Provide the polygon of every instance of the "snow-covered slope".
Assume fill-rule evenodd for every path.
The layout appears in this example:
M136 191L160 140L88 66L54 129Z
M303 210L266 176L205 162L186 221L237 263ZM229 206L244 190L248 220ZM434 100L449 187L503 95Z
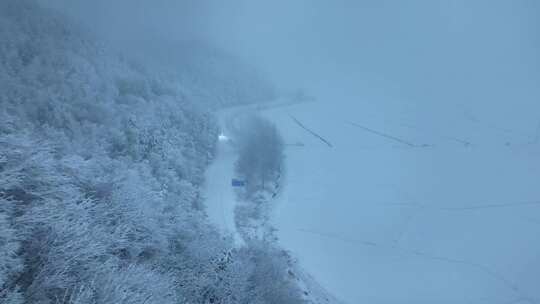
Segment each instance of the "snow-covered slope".
M519 125L507 125L486 114L483 119L474 116L482 113L460 109L457 105L443 109L429 108L430 116L423 116L428 105L411 106L398 103L365 103L336 107L328 101L267 110L264 115L276 123L289 144L301 142L302 146L292 145L286 150L287 182L273 215L281 245L293 252L303 267L331 292L349 303L514 303L538 303L540 294L537 284L540 279L539 273L540 189L537 185L540 175L540 147L535 139L534 116L525 110ZM331 147L299 125L296 121L331 143Z

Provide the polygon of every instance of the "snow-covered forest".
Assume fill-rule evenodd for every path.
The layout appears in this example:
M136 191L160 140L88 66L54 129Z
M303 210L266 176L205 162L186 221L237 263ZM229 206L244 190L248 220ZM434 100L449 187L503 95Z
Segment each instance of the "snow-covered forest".
M214 156L218 128L212 114L198 104L201 98L196 93L218 81L210 65L193 60L180 77L158 74L136 63L112 54L63 17L28 0L1 0L0 9L0 303L303 303L300 291L286 274L288 257L278 249L254 240L248 246L234 247L231 238L221 234L209 223L202 205L204 170ZM225 97L215 101L214 108L226 102L244 102L254 86L266 87L253 79L244 90L239 79L207 94L206 103L218 94ZM223 94L228 90L234 91L235 96Z

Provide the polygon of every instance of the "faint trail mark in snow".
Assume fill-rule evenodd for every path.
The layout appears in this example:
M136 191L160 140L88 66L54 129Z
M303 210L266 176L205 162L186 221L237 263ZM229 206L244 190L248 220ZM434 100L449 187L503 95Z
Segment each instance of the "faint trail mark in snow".
M295 230L302 232L316 235L327 238L336 239L345 242L353 244L360 244L366 246L374 247L378 247L379 246L375 243L370 241L366 241L349 238L341 236L336 234L319 232L317 231L299 228Z
M404 227L399 231L398 232L397 236L392 240L393 244L393 246L398 246L401 241L405 236L407 233L408 228L409 226L415 219L418 215L418 210L417 212L411 213L407 216L404 225Z
M301 123L298 119L291 115L289 115L293 121L303 129L305 130L323 142L330 147L333 147L333 145L327 140L321 136L305 126Z
M374 130L358 124L351 122L347 122L351 125L361 129L365 131L382 137L393 140L411 147L417 147L419 146L409 142L394 136L384 133Z
M344 237L336 234L322 232L306 229L300 229L295 230L305 233L309 233L323 237L342 241L353 244L359 244L366 247L371 247L378 248L382 250L396 251L402 254L419 257L427 260L438 261L446 263L462 265L479 270L480 271L501 283L519 296L519 300L525 301L528 303L537 303L523 293L517 285L498 272L485 265L471 261L463 260L441 256L433 255L426 252L415 250L410 250L396 246L389 246L385 244L362 240Z
M498 208L502 208L515 207L540 205L540 201L531 201L529 202L505 203L496 204L474 205L470 206L454 207L449 207L441 208L441 210L457 211L468 210L487 209Z
M418 208L416 209L411 211L406 218L403 227L398 233L396 237L394 238L393 242L393 246L398 246L401 241L405 236L410 225L418 215L422 209ZM410 201L414 201L415 199L407 192L400 188L395 185L388 185L395 190L397 194L408 199Z
M440 134L434 134L437 136L441 138L456 142L461 144L464 146L471 146L472 144L470 141L458 138L453 136L442 134L438 133ZM410 124L402 123L397 124L401 126L418 131L425 133L427 133L424 128L417 127ZM430 130L431 134L432 133L434 131Z
M459 211L478 210L482 209L505 208L519 207L530 206L540 206L540 201L531 201L527 202L502 203L484 204L473 204L469 206L446 207L442 207L430 206L426 204L418 203L386 203L380 205L393 206L401 206L415 208L425 209L429 209L443 211Z
M478 125L482 125L490 130L500 134L512 135L516 135L521 137L524 139L529 139L530 141L531 135L532 134L527 134L526 132L518 131L509 128L503 127L497 124L493 123L480 121L478 118L469 111L467 109L463 109L462 112L465 118L471 122L478 124Z

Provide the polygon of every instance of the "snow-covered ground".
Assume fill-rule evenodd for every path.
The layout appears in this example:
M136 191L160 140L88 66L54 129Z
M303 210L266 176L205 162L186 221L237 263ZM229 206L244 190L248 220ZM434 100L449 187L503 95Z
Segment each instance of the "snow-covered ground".
M535 133L532 119L519 126L507 126L480 119L462 109L429 109L430 116L422 117L422 110L397 104L377 105L359 104L349 107L336 107L329 103L319 102L266 111L265 115L276 123L288 143L302 142L304 146L290 146L286 152L287 180L273 217L281 245L293 252L303 266L329 291L349 303L536 303L540 301L540 245L540 186L540 151ZM293 118L332 144L332 148L297 124ZM527 113L523 113L523 119L531 118Z
M285 187L274 203L273 225L277 228L280 245L293 253L307 273L334 295L349 303L540 303L540 291L537 287L540 277L540 205L540 151L533 114L509 112L500 115L522 115L523 121L518 125L505 125L495 116L480 116L474 110L451 107L440 109L426 105L413 107L399 103L375 104L368 103L337 107L323 101L258 110L277 124L287 142ZM209 188L207 204L210 218L224 229L234 233L234 194L230 186L234 156L226 144L222 144L216 160L208 172ZM222 118L236 116L229 110Z
M247 202L239 202L230 181L235 177L234 166L237 156L235 149L235 138L242 118L248 115L261 112L273 108L288 106L292 102L285 100L279 100L265 106L257 105L248 105L232 107L221 110L215 114L221 129L218 141L216 156L206 172L205 195L206 212L211 222L215 224L222 232L233 237L237 246L244 246L245 242L235 219L235 209L238 205ZM337 304L341 303L312 277L302 266L294 262L288 272L293 275L299 287L304 292L304 297L314 304ZM271 227L266 227L266 223L254 223L260 227L254 227L256 231L271 230ZM259 237L263 234L254 233L253 237Z

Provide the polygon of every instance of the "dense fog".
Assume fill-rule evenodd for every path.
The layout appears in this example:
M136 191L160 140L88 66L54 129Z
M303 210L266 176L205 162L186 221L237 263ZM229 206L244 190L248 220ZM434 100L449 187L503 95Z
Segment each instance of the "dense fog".
M150 3L143 1L95 1L88 3L81 1L51 0L46 3L67 12L103 37L125 48L146 48L148 43L159 44L188 40L201 40L229 51L268 72L274 81L286 88L300 86L315 92L328 95L342 94L339 99L405 99L415 102L421 101L470 103L488 100L499 105L510 99L530 105L538 95L539 65L537 53L539 47L538 4L534 1L352 1L342 0L329 3L325 1L226 1L181 1L161 0Z
M443 107L456 105L469 109L482 111L487 118L496 120L505 125L504 116L509 115L520 131L528 132L536 122L522 122L522 112L516 109L534 106L540 93L538 86L540 79L538 54L539 46L538 4L534 1L354 1L342 0L330 3L323 1L256 1L235 0L225 3L218 1L179 1L161 0L150 3L143 1L95 1L91 2L54 0L46 3L66 11L114 45L130 53L137 54L149 48L162 54L164 48L169 52L176 52L174 42L195 40L211 44L235 55L265 72L282 89L304 88L328 103L346 103L350 106L364 100L380 103L390 100L398 100L410 104L429 104ZM490 106L490 114L481 109ZM527 119L535 119L532 114Z

